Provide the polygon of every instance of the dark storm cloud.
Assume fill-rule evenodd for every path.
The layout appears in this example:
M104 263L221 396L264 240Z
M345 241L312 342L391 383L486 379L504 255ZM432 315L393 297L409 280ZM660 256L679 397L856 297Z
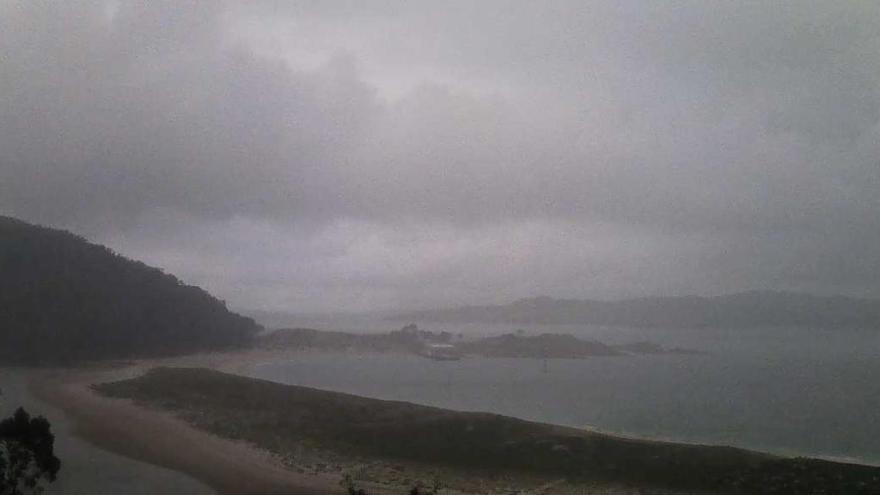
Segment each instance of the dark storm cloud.
M0 209L8 214L74 229L209 287L239 305L308 308L396 306L492 301L540 293L578 297L779 288L880 295L880 14L873 2L439 2L263 2L7 2L0 4Z

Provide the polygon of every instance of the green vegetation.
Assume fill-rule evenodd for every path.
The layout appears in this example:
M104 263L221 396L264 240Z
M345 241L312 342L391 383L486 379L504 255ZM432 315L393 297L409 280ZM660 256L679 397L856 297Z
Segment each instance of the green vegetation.
M54 481L61 465L60 461L54 454L54 436L51 432L49 421L42 417L32 417L23 409L19 408L12 417L0 421L0 495L17 495L40 492L44 483Z
M462 352L490 357L515 357L552 358L580 358L592 356L613 356L622 354L612 347L596 341L583 340L571 335L547 333L535 336L527 336L512 334L506 334L462 343L458 346Z
M204 350L230 348L247 344L259 328L252 320L228 311L224 304L199 288L182 284L178 279L159 270L115 254L105 247L93 244L67 232L35 226L7 217L0 218L0 362L19 364L55 363L91 359L178 354Z
M514 419L492 414L458 412L400 402L369 399L350 395L273 383L202 369L159 368L139 378L97 386L98 391L109 396L127 398L172 411L194 425L224 437L245 440L286 458L304 456L310 451L330 452L355 464L379 459L393 463L408 462L488 473L508 473L572 483L600 483L686 490L706 490L737 493L775 493L784 494L835 493L866 494L880 493L880 469L820 461L788 459L727 447L714 447L635 440ZM810 466L809 473L803 471L804 464Z
M439 495L442 491L442 485L436 482L433 485L429 486L421 482L418 482L406 492L410 495ZM368 492L364 489L359 487L353 478L350 474L345 474L339 484L344 488L346 494L351 495L368 495Z
M279 329L261 337L257 342L260 347L271 349L298 350L312 349L317 350L358 350L362 351L423 353L427 344L450 344L453 354L492 357L519 358L562 358L575 359L599 356L610 356L652 354L700 354L700 351L677 347L667 348L651 342L639 342L622 345L607 345L594 340L585 340L569 334L547 333L531 336L519 332L469 340L454 337L451 333L422 331L413 323L399 330L380 334L360 334L299 328L293 329Z
M448 343L452 341L453 335L447 332L433 332L421 330L414 324L409 324L397 330L379 334L357 334L335 331L327 331L303 328L285 329L278 329L260 338L258 343L261 347L273 349L308 349L331 350L354 349L367 351L386 352L390 351L403 352L415 352L422 348L425 343Z

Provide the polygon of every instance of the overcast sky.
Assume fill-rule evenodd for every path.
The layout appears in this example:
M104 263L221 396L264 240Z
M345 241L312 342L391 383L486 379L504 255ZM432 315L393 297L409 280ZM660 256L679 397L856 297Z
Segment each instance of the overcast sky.
M490 1L223 1L64 2L0 0L0 213L68 229L204 287L237 308L312 311L405 308L500 302L537 295L607 298L780 289L880 297L880 2L873 1Z

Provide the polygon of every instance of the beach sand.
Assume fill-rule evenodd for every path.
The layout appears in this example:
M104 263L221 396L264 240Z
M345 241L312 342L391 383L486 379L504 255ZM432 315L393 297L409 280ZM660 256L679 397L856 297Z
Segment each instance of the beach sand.
M233 370L268 357L262 354L236 353L167 360L139 361L113 368L93 369L40 370L34 372L30 381L31 392L38 398L63 410L75 425L74 431L76 435L100 448L144 462L182 472L206 484L222 495L293 494L316 495L344 493L339 475L298 473L287 468L269 454L250 445L221 438L197 429L165 412L139 406L128 400L103 397L93 391L90 385L136 376L157 365L182 365L205 366L217 369ZM381 486L368 486L369 493L394 493Z
M92 385L135 378L157 367L186 368L204 368L239 375L254 365L291 357L291 352L253 350L229 353L208 354L101 365L91 368L31 370L29 388L35 397L62 410L72 423L75 435L99 448L127 457L189 475L222 495L327 494L344 494L347 490L340 484L344 472L352 474L358 487L373 495L406 494L416 480L440 480L445 487L442 492L449 495L467 493L524 493L548 495L598 494L609 495L705 493L676 489L639 488L610 481L573 483L558 475L492 472L459 468L438 470L437 466L406 462L349 462L335 457L328 465L323 458L313 463L308 456L291 463L251 444L220 437L199 428L163 409L161 404L146 405L122 398L113 398L96 393Z

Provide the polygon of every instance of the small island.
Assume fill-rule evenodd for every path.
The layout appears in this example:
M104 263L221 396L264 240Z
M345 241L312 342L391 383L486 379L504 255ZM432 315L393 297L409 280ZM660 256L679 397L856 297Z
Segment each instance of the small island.
M381 352L394 352L411 353L442 360L450 360L468 356L499 358L576 359L595 357L658 354L701 354L701 351L676 347L667 348L651 342L639 342L621 345L609 345L593 340L586 340L569 334L551 333L528 335L523 330L491 337L467 338L447 332L432 332L419 329L416 324L409 324L398 330L379 334L362 334L301 328L276 330L262 337L258 345L266 349L287 350L305 350Z
M62 410L74 425L76 434L104 449L186 473L224 494L351 493L386 494L406 493L418 486L442 487L450 493L537 493L563 495L588 492L688 494L713 493L802 495L823 493L880 494L880 468L819 460L782 457L730 447L694 445L634 439L479 412L463 412L274 383L228 373L265 359L287 358L304 351L398 352L445 360L466 357L493 359L627 359L634 356L695 353L648 342L611 345L566 334L517 332L478 338L420 329L414 323L382 334L361 334L292 328L263 334L257 322L228 310L224 303L199 288L183 284L177 278L68 233L0 217L0 274L1 317L8 324L0 329L0 363L27 366L33 396Z

